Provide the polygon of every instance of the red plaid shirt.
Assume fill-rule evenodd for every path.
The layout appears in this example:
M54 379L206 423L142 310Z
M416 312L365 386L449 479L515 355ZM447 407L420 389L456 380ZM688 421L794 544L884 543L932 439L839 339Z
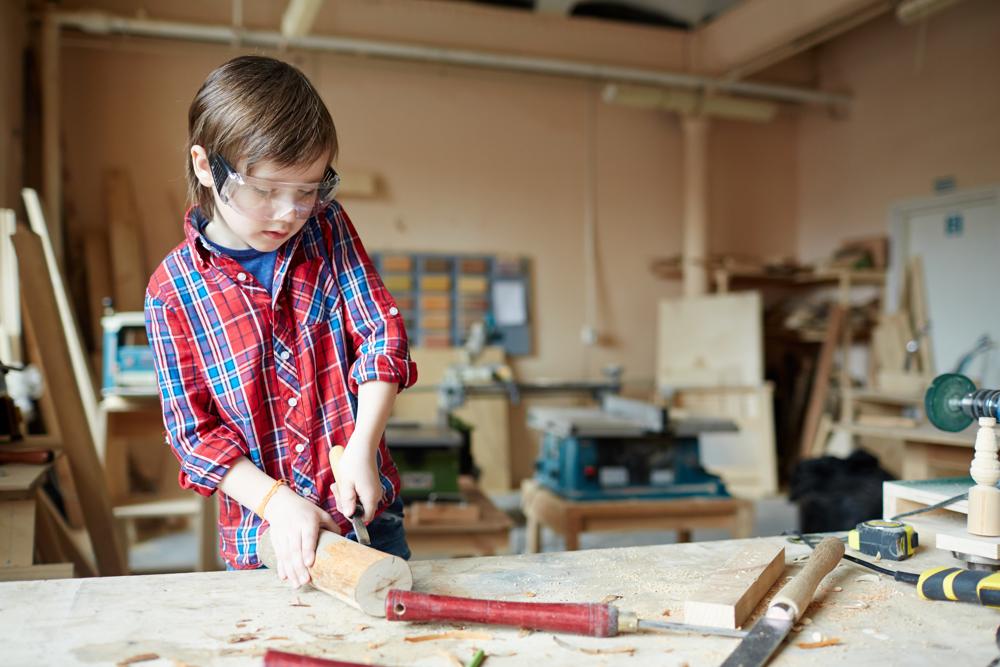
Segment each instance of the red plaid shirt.
M351 522L336 511L328 452L334 444L346 445L355 427L358 384L374 380L397 383L402 390L417 379L416 365L410 360L402 316L374 268L347 214L336 202L309 222L277 252L272 295L233 259L212 248L197 230L198 209L188 211L185 227L186 239L165 258L148 283L145 307L148 335L154 354L168 443L180 462L179 485L209 496L235 461L243 455L273 478L287 480L290 488L330 513L346 535ZM219 527L222 555L227 563L238 568L257 568L256 544L264 520L231 498L220 493ZM383 438L376 457L385 494L378 513L394 500L399 492L399 476Z

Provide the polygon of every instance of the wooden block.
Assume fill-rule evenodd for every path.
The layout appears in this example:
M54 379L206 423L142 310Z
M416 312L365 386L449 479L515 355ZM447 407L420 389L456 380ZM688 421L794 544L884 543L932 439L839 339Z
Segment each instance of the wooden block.
M424 275L420 280L420 284L421 290L429 292L448 292L451 288L452 284L450 275Z
M410 292L413 288L413 284L412 277L408 275L400 275L388 274L382 276L383 284L392 294Z
M938 549L987 558L1000 561L1000 537L984 537L973 535L967 532L964 525L960 524L950 528L939 528L936 532L936 545Z
M21 500L33 498L35 488L50 468L49 464L5 464L0 466L0 500Z
M478 276L461 276L458 281L458 291L462 294L479 295L488 293L489 282L486 277Z
M742 625L784 570L784 547L765 542L758 542L743 549L704 581L698 591L684 602L684 623L734 629Z
M967 529L970 534L980 536L1000 536L1000 490L994 486L985 486L977 485L969 490L968 503L969 504Z
M32 565L33 559L35 523L35 500L26 500L8 501L0 502L0 568L13 567L28 567Z
M413 261L410 256L402 255L383 255L381 259L382 272L392 272L407 273L412 271L413 267Z
M76 575L73 563L53 563L23 567L14 567L0 568L0 582L35 580L47 580L72 578Z
M423 268L426 273L444 273L452 271L452 260L445 258L425 258L423 264Z
M445 503L415 502L408 507L407 512L414 525L421 525L451 523L467 523L479 521L482 512L478 505L462 503Z
M451 297L448 295L434 295L422 294L420 297L420 305L422 310L441 310L448 311L451 307Z

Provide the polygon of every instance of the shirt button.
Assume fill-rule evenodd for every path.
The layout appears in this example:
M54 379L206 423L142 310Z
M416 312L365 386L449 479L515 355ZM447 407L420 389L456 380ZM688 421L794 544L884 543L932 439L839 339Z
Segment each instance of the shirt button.
M286 350L282 350L279 354L280 359L285 360L289 359L291 355L289 354L291 353Z
M299 444L295 446L295 450L297 453L301 453L305 450L306 446L303 444Z
M291 407L295 407L298 403L298 402L297 398L293 397L292 397L288 399L287 404Z
M237 279L240 281L245 281L247 277L247 274L243 272L239 272L237 275Z
M388 312L390 316L394 316L398 315L399 311L396 307L391 307Z

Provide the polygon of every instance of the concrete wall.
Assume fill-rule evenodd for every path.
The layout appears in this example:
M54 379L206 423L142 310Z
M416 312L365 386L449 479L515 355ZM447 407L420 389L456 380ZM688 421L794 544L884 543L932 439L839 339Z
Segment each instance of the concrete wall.
M924 34L919 26L901 26L891 14L822 46L818 61L824 87L848 90L855 100L849 115L841 119L811 110L800 116L798 139L798 252L806 260L826 256L845 237L885 233L890 204L901 199L932 195L934 178L953 175L960 189L1000 183L1000 3L990 0L967 0L928 19Z

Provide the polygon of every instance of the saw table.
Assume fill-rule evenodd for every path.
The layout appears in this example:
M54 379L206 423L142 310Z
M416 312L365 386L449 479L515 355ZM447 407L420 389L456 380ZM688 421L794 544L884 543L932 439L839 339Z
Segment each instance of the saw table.
M373 618L313 589L290 591L269 571L253 571L0 583L0 661L5 665L116 665L131 660L142 667L260 665L266 648L383 665L465 665L480 647L491 666L532 664L561 665L719 665L739 640L698 635L638 634L605 639L479 626L410 625ZM999 654L993 638L1000 618L994 610L973 605L918 600L914 587L887 580L845 561L824 580L804 617L811 619L795 633L770 665L813 667L818 664L884 665L985 665ZM681 621L684 601L725 561L747 544L742 540L547 554L412 562L414 590L462 596L520 601L597 601L616 598L615 605L649 619ZM765 539L786 545L786 578L796 573L808 548L777 537ZM941 551L930 549L903 563L912 572L951 561ZM798 645L816 643L815 633L841 644L810 649ZM459 639L411 640L457 630Z

